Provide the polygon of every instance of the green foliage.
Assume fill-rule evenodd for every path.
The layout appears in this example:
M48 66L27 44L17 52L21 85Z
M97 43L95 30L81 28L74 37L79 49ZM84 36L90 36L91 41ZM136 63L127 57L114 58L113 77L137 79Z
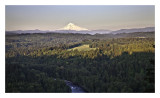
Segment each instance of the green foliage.
M68 80L80 86L85 90L89 92L154 92L155 86L154 87L155 81L155 63L154 65L155 57L155 47L154 38L121 38L107 39L107 37L102 37L102 35L96 35L70 34L26 34L22 35L10 35L6 37L6 92L71 92L70 88L65 84L64 80ZM84 50L87 49L87 51L78 51L80 50Z

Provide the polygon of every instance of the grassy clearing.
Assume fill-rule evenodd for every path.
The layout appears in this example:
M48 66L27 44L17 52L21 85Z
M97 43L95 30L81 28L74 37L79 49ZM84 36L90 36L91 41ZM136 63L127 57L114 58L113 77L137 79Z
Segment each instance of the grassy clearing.
M71 51L69 50L75 50L76 49L80 51L84 51L95 50L97 48L90 48L89 45L83 45L76 47L75 47L67 50Z

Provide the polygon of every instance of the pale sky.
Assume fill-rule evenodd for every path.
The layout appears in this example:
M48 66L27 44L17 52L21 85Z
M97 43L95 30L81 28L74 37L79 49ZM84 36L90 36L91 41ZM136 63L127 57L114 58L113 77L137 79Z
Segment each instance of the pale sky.
M111 30L115 30L132 28L153 27L155 26L155 7L151 5L101 5L97 6L91 5L80 6L80 5L32 5L22 5L24 6L16 5L7 5L6 8L6 17L5 15L6 21L6 30L32 30L36 29L45 30L53 30L57 29L62 28L70 22L75 24L81 27L86 28L90 30L100 29Z

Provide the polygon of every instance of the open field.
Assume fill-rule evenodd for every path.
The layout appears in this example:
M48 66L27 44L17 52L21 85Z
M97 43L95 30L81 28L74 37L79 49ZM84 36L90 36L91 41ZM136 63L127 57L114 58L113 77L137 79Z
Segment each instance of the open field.
M90 48L89 45L83 45L76 47L75 47L67 50L71 51L69 50L75 50L76 49L80 51L87 51L92 50L96 50L96 48Z

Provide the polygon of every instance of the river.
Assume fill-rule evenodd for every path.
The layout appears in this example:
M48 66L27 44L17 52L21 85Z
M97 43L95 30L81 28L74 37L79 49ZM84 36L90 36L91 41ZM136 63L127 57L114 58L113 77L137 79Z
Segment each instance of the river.
M85 93L85 92L82 88L77 85L74 84L70 81L65 80L66 85L70 87L72 91L72 93Z

